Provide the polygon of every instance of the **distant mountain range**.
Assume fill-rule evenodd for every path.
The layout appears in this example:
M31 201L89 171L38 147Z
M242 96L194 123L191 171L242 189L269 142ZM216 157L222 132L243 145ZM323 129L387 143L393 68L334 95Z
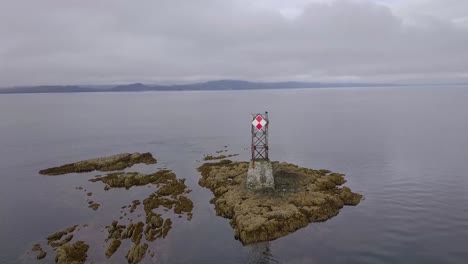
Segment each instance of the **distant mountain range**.
M331 83L309 82L253 82L237 80L219 80L215 81L212 81L200 83L173 85L148 85L137 83L125 85L109 86L80 86L76 85L60 86L40 86L16 87L0 89L0 94L38 93L70 93L93 92L132 92L155 91L204 91L227 90L245 90L268 89L282 89L305 88L347 87L362 87L385 86L399 86L394 84L357 83Z

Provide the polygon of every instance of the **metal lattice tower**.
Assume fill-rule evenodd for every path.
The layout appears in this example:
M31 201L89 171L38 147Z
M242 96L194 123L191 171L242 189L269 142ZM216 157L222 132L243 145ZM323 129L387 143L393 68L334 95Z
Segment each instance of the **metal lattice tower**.
M251 148L252 157L251 158L252 162L259 160L264 160L269 161L268 131L269 122L268 115L268 111L263 114L257 114L253 115L252 123L251 128L252 139Z

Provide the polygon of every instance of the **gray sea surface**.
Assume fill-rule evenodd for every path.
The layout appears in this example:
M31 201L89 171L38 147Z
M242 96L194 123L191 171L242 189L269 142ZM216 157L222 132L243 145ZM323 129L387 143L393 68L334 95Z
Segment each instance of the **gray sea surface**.
M154 165L136 165L126 171L154 172L159 168L171 168L193 190L189 195L195 206L192 221L176 218L167 238L150 244L150 249L156 252L154 258L147 256L142 263L424 263L468 263L468 87L464 86L429 87L355 88L196 92L156 92L0 95L0 263L36 263L31 247L51 233L75 224L90 224L78 232L75 239L82 239L91 245L87 260L97 263L126 263L125 255L129 245L125 243L110 260L104 257L106 233L104 227L120 216L121 206L128 205L135 199L143 199L155 189L144 186L127 190L114 189L105 192L102 184L87 181L101 172L55 176L38 175L38 170L80 160L126 152L150 152L160 161ZM270 158L316 169L327 169L346 174L347 186L366 197L358 206L343 208L337 216L325 222L312 224L289 235L270 242L244 246L235 237L228 219L216 216L210 200L213 193L197 184L200 176L196 170L204 154L212 154L228 145L229 155L238 153L237 160L249 160L250 124L251 113L270 111ZM75 190L79 186L94 193L92 199L102 204L96 212L88 208L84 190ZM37 263L54 263L54 255L50 253L45 259Z

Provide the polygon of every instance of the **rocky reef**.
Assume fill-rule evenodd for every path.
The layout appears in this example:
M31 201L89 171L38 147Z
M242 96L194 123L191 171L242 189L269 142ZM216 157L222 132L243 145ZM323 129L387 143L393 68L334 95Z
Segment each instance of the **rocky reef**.
M253 191L246 188L246 178L249 162L233 162L229 160L222 160L215 163L206 163L198 168L202 176L199 182L200 185L211 190L215 196L211 201L215 206L216 214L232 220L230 222L235 231L235 237L245 244L263 241L269 241L286 235L306 226L312 222L324 221L338 214L340 209L345 205L356 205L361 201L362 195L353 192L347 187L338 187L346 182L343 174L333 173L327 170L316 170L300 167L292 164L281 162L272 162L273 172L276 189Z
M144 174L136 172L119 172L107 174L106 176L97 177L88 181L95 182L103 182L105 185L105 190L109 190L111 188L121 188L130 189L131 187L142 186L149 184L162 184L176 179L176 175L172 171L168 170L161 170L151 174Z
M59 264L78 264L85 263L87 256L87 252L89 248L89 246L82 241L78 241L74 243L67 243L63 245L56 250L56 255L55 262Z
M121 246L123 240L129 240L133 243L126 255L127 261L132 264L140 262L145 256L149 246L148 244L141 241L152 242L158 239L165 238L172 227L172 221L169 217L164 218L161 212L172 209L173 213L181 217L185 215L188 220L192 218L193 202L184 195L191 193L185 184L185 179L177 179L175 174L171 171L167 170L162 170L152 174L130 173L113 173L89 180L95 182L101 182L105 184L105 189L109 190L113 188L123 188L128 189L134 186L141 186L149 184L157 185L158 189L141 202L138 200L133 200L130 206L122 206L122 209L128 208L129 213L134 213L142 204L145 215L144 221L140 221L136 223L119 224L118 220L114 220L111 225L107 226L108 235L106 242L111 240L105 253L106 257L111 257Z
M78 173L96 171L113 171L122 170L130 167L136 164L143 163L148 165L150 164L154 164L158 161L153 157L151 153L123 153L105 157L97 158L85 160L74 163L67 164L57 167L50 168L39 171L40 174L47 175L60 175L70 173Z
M61 246L71 241L73 237L73 233L79 225L75 225L61 231L56 232L52 234L47 237L48 243L52 248L56 248ZM65 238L61 238L65 236Z
M121 216L110 225L106 227L108 235L104 242L108 244L103 254L110 259L117 251L125 246L127 251L126 258L128 263L135 264L141 261L148 254L154 258L155 252L149 249L152 242L166 237L173 226L173 221L169 218L175 216L181 218L185 216L188 221L192 218L193 203L186 195L192 191L185 186L185 179L180 179L170 170L164 169L148 174L133 172L112 172L105 175L98 175L88 181L104 184L104 190L109 191L114 188L127 189L151 185L155 187L155 191L142 200L133 200L130 205L121 206ZM87 252L90 247L83 241L74 241L74 233L79 231L78 224L47 236L47 243L33 245L32 251L38 260L46 257L47 253L42 247L43 245L56 252L55 263L84 263L88 257ZM125 153L108 157L86 160L40 171L41 174L52 175L57 175L75 172L88 172L96 170L103 171L118 171L132 166L137 163L152 164L157 162L150 153L137 153L131 154ZM81 186L75 187L75 189L85 193L87 199L88 207L96 211L101 205L90 198L99 197L99 193L95 196L95 193L88 191ZM130 240L132 244L123 243L124 240ZM124 209L129 210L124 213Z
M179 217L186 216L187 220L192 219L193 202L185 196L192 191L185 184L185 179L177 179L176 175L171 170L163 170L150 174L145 174L133 172L126 173L122 172L108 174L90 179L91 182L103 182L106 190L117 188L129 189L133 187L153 184L157 189L142 201L138 200L133 200L130 205L121 206L122 209L128 209L128 213L132 214L138 211L144 212L144 220L134 223L133 219L129 217L125 224L119 224L119 220L114 220L111 225L106 226L108 235L105 241L108 245L104 253L107 258L112 257L122 246L122 240L130 240L132 245L128 250L126 256L128 263L135 264L141 261L149 250L149 243L166 237L171 229L173 223L168 212L170 210ZM73 234L79 225L75 225L47 236L47 243L56 253L56 263L84 263L87 257L86 253L89 247L81 241L72 243ZM37 258L42 259L47 255L39 243L33 247L32 252L38 252ZM94 202L89 201L89 207L100 206ZM93 196L92 192L88 192L87 197ZM154 257L154 251L149 254ZM83 188L77 187L76 189L84 190ZM141 216L139 213L136 219Z
M73 233L74 233L78 226L79 225L74 225L63 230L55 232L47 237L47 245L51 247L56 254L55 262L63 264L68 263L80 264L85 262L87 256L86 253L89 247L82 241L78 241L72 244L71 241L74 237ZM38 252L36 258L40 260L47 256L47 252L43 250L42 246L39 242L38 244L33 245L32 252Z

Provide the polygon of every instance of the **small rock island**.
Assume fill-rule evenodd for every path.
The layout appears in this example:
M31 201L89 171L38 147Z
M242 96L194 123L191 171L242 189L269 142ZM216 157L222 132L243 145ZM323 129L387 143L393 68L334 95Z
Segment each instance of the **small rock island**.
M200 185L213 191L214 197L211 201L215 206L216 214L231 220L231 225L235 231L235 237L245 244L249 244L262 241L270 241L286 235L306 226L310 223L324 221L337 215L344 205L357 205L361 201L362 195L351 191L348 187L338 187L346 182L343 174L335 173L328 170L317 170L305 168L283 162L271 162L275 184L275 188L256 190L248 189L246 182L249 162L235 162L228 160L223 160L213 163L205 163L197 169L203 177L198 181Z
M151 153L122 153L120 154L112 155L112 156L90 159L64 165L57 167L50 168L38 171L40 174L53 176L54 175L59 175L71 173L77 173L97 171L113 171L122 170L131 167L136 164L143 163L147 165L154 164L157 162L153 157Z

